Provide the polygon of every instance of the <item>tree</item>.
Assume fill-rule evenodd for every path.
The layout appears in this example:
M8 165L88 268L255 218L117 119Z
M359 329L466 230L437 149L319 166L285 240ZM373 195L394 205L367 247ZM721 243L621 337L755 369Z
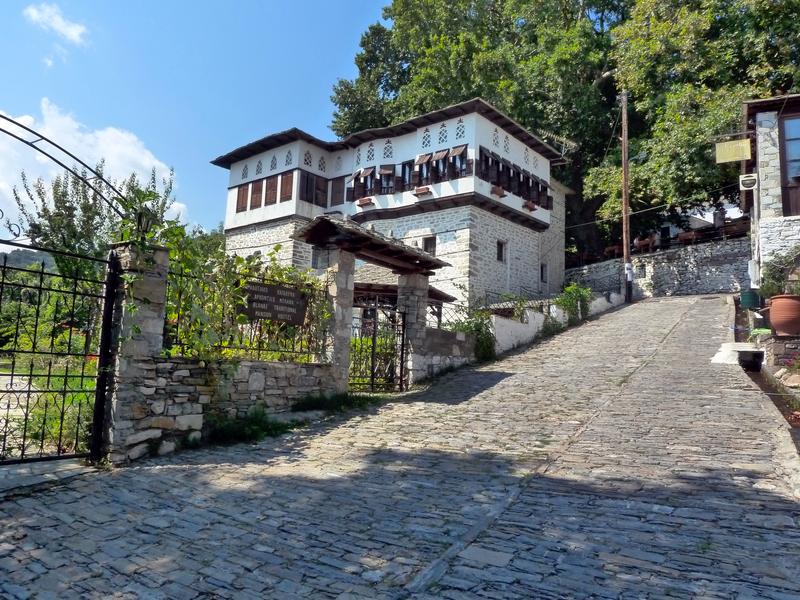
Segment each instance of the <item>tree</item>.
M31 184L25 173L21 173L22 193L16 188L12 191L20 214L17 222L6 221L6 226L13 231L18 229L36 245L49 249L104 259L112 242L120 241L134 229L137 212L145 206L152 211L157 219L163 221L166 212L172 204L173 174L164 180L159 191L155 169L146 183L142 184L134 173L117 186L126 200L121 200L99 180L93 180L92 185L115 204L123 214L121 218L99 194L85 182L92 176L84 169L78 178L69 171L55 178L49 186L40 178ZM60 274L69 277L86 275L96 270L90 261L54 254L54 258ZM94 170L103 176L103 162Z

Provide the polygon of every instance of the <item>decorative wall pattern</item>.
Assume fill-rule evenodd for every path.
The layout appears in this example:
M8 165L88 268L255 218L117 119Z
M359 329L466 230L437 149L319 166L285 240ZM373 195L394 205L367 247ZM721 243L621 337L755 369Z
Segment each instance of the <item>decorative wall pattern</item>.
M313 159L312 155L310 151L306 150L304 154L303 162L304 166L308 166L311 167L313 163Z
M438 143L441 145L446 144L448 140L448 132L446 123L443 122L440 126L438 136Z
M263 165L261 160L260 159L257 163L256 168L256 175L258 175L262 174L263 170Z
M291 150L288 150L285 159L285 166L289 166L292 165L293 161L293 157L292 152Z
M463 119L459 118L457 122L456 127L455 136L457 140L465 138L465 127Z
M270 166L270 170L273 171L277 169L277 159L275 155L273 155L271 159Z
M391 139L387 139L384 144L383 153L383 158L388 159L393 158L393 147Z
M422 148L428 149L431 145L431 136L430 132L428 128L427 128L423 131L422 140Z
M242 171L241 176L242 180L247 179L249 174L248 167L248 166L246 163L242 169Z

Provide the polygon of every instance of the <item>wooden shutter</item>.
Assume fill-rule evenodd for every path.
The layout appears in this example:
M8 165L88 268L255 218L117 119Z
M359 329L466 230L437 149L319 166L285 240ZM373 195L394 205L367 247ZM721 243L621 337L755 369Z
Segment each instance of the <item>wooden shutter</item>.
M280 201L287 201L292 199L293 191L293 171L289 171L281 175L281 180Z
M349 187L347 188L346 189L346 201L349 202L353 202L355 199L354 192L354 188L350 187Z
M403 180L402 176L396 176L394 179L394 192L397 193L403 191Z
M468 176L472 176L474 172L474 160L472 159L467 159L466 162L466 175Z
M343 204L345 192L345 177L338 177L340 178L333 179L331 183L331 195L330 206L335 206Z
M245 184L238 187L237 192L237 198L236 211L237 213L246 211L248 203L248 191L249 185Z
M364 184L360 177L354 180L354 198L357 199L364 197Z
M251 183L252 188L250 200L250 210L262 207L263 189L264 180L260 179Z
M316 176L315 181L315 191L314 204L323 208L327 208L328 204L328 180L325 178L320 176Z
M412 187L415 187L420 185L420 168L419 166L415 166L412 172L411 177L411 183Z
M265 200L264 204L267 205L275 204L277 200L278 176L272 176L266 179L266 187Z

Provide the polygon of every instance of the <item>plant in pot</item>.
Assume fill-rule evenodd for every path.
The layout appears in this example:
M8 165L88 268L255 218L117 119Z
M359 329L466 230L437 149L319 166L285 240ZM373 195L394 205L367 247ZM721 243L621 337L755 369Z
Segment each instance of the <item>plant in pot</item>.
M789 281L789 274L795 269L796 261L800 253L800 248L796 247L788 252L775 256L762 268L761 281L759 289L759 294L768 299L769 317L772 328L777 336L800 336L800 282L794 281Z

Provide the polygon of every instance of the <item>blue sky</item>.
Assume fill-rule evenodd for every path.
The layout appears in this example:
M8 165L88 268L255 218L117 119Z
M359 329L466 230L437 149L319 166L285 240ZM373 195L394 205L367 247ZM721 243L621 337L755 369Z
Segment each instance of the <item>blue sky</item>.
M334 82L340 77L351 78L357 73L353 61L362 31L379 19L384 2L367 0L283 2L259 1L220 2L177 0L19 2L4 0L0 5L4 36L0 36L0 70L5 78L0 93L0 110L51 136L90 164L103 156L111 174L120 178L125 172L174 167L176 174L176 197L187 219L211 228L223 219L227 172L209 164L209 159L271 132L297 126L325 139L334 139L329 129L333 107L329 99ZM0 209L13 213L9 187L19 184L19 169L48 178L57 170L35 159L33 151L0 138Z

